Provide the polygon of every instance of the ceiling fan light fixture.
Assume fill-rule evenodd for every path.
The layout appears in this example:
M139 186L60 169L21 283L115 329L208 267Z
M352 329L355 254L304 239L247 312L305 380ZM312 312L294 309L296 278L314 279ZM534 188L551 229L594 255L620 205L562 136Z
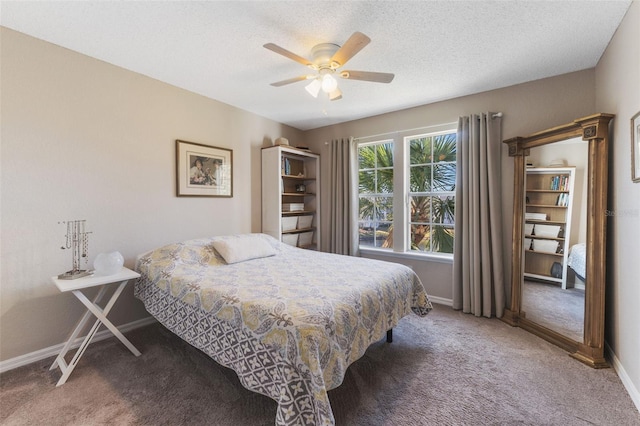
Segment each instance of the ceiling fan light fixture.
M342 94L341 90L336 88L336 89L329 93L329 98L331 101L336 100L338 100L342 98Z
M279 87L307 79L313 79L304 89L316 99L321 89L332 100L342 99L342 93L338 88L337 75L344 79L384 83L391 83L395 74L364 71L339 71L352 57L370 43L371 39L360 32L354 32L342 46L331 43L320 43L311 49L312 59L307 59L272 43L262 45L267 49L308 67L316 72L312 75L304 75L288 79L271 84L272 86Z
M326 93L330 93L336 90L337 88L337 82L336 80L331 74L327 73L322 76L322 90Z
M318 80L320 79L314 78L311 83L306 86L305 87L305 88L309 94L311 94L316 99L322 87L322 83Z

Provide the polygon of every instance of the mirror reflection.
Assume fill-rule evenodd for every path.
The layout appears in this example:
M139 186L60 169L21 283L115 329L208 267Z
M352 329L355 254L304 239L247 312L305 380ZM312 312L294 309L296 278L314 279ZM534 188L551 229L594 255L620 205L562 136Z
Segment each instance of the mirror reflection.
M579 137L537 147L530 149L526 162L525 186L523 280L521 309L528 319L579 342L583 342L585 302L587 209L588 143Z

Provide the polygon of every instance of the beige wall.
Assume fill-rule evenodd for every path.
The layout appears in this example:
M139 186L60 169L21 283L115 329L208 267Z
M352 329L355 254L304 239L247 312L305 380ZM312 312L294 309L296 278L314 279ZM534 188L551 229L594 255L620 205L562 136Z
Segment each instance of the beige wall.
M265 139L283 136L295 141L301 137L301 132L255 115L10 30L1 28L1 205L0 360L5 360L62 343L82 312L80 303L70 294L60 294L48 278L71 268L70 252L60 250L66 229L57 222L86 218L89 231L90 266L97 253L113 249L120 250L131 268L137 254L166 243L197 237L226 233L260 231L260 149ZM175 194L175 139L180 139L233 149L234 198L177 198ZM116 326L149 316L134 297L130 284L111 314Z
M336 125L306 132L306 138L315 151L321 153L326 150L324 142L331 139L349 137L361 137L456 122L459 116L483 112L503 112L503 139L530 134L551 127L570 122L574 119L595 113L594 69L591 69L459 98ZM447 263L413 260L401 261L413 267L420 276L430 295L443 299L452 299L452 265ZM512 160L507 154L507 148L502 147L502 163L504 219L503 236L505 251L505 278L510 277L510 258L513 191L513 169ZM395 257L388 260L400 261ZM327 242L327 235L322 239Z
M640 111L640 1L634 1L596 68L596 105L598 109L616 114L613 129L614 142L610 151L610 180L608 234L608 270L606 314L606 340L619 362L625 373L621 376L640 410L640 264L639 260L640 222L640 183L631 183L631 141L630 118Z

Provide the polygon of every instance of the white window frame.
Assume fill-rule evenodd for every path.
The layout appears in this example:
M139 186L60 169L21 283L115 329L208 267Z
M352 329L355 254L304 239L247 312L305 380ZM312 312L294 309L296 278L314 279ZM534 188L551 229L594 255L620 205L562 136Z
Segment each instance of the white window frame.
M457 131L457 122L425 128L416 129L376 136L359 138L355 139L357 145L356 150L361 146L387 142L392 142L394 147L394 178L393 203L394 215L393 222L394 234L393 245L391 249L359 245L359 251L366 254L380 255L403 258L410 258L448 263L453 263L453 253L423 252L410 250L410 230L409 226L410 218L409 172L410 151L408 147L410 140L426 136L435 136L450 133ZM357 213L355 227L359 228L359 213ZM359 176L359 165L356 175ZM451 193L455 198L455 190ZM403 232L396 232L399 228ZM359 199L359 190L356 195Z
M380 145L390 143L394 144L393 160L394 164L392 169L394 174L393 192L389 193L376 193L378 192L363 194L368 197L377 198L388 198L391 194L392 203L394 212L397 211L396 202L396 181L395 177L396 169L396 160L395 143L394 139L384 138L377 140L359 143L358 142L356 151L359 155L358 149L361 147L375 145ZM394 215L394 220L390 221L375 221L378 223L385 223L389 222L393 226L395 226L395 213ZM359 228L360 223L359 216L359 210L356 216L356 228ZM382 251L389 251L389 249L365 246L365 248L373 248ZM355 204L359 207L359 200L361 195L359 191L359 181L357 186L358 190L358 202ZM356 174L359 178L360 173L359 162L355 162L358 164L358 169ZM385 169L376 167L374 170L380 170ZM361 251L363 246L359 246Z

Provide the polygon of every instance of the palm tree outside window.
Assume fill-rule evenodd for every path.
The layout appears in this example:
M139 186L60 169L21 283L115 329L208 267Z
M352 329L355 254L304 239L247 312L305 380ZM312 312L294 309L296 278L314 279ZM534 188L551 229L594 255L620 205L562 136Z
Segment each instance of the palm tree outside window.
M456 159L456 132L453 130L445 132L403 137L405 155L403 161L394 160L394 139L358 145L359 183L359 244L361 248L374 247L384 249L393 249L394 234L403 236L405 243L404 251L416 253L433 253L449 255L453 253L455 205ZM406 203L396 203L396 207L400 205L406 205L406 211L394 212L394 168L402 174L406 170L407 181L401 191L396 191L397 194L406 194ZM394 228L401 229L404 235L394 232Z

